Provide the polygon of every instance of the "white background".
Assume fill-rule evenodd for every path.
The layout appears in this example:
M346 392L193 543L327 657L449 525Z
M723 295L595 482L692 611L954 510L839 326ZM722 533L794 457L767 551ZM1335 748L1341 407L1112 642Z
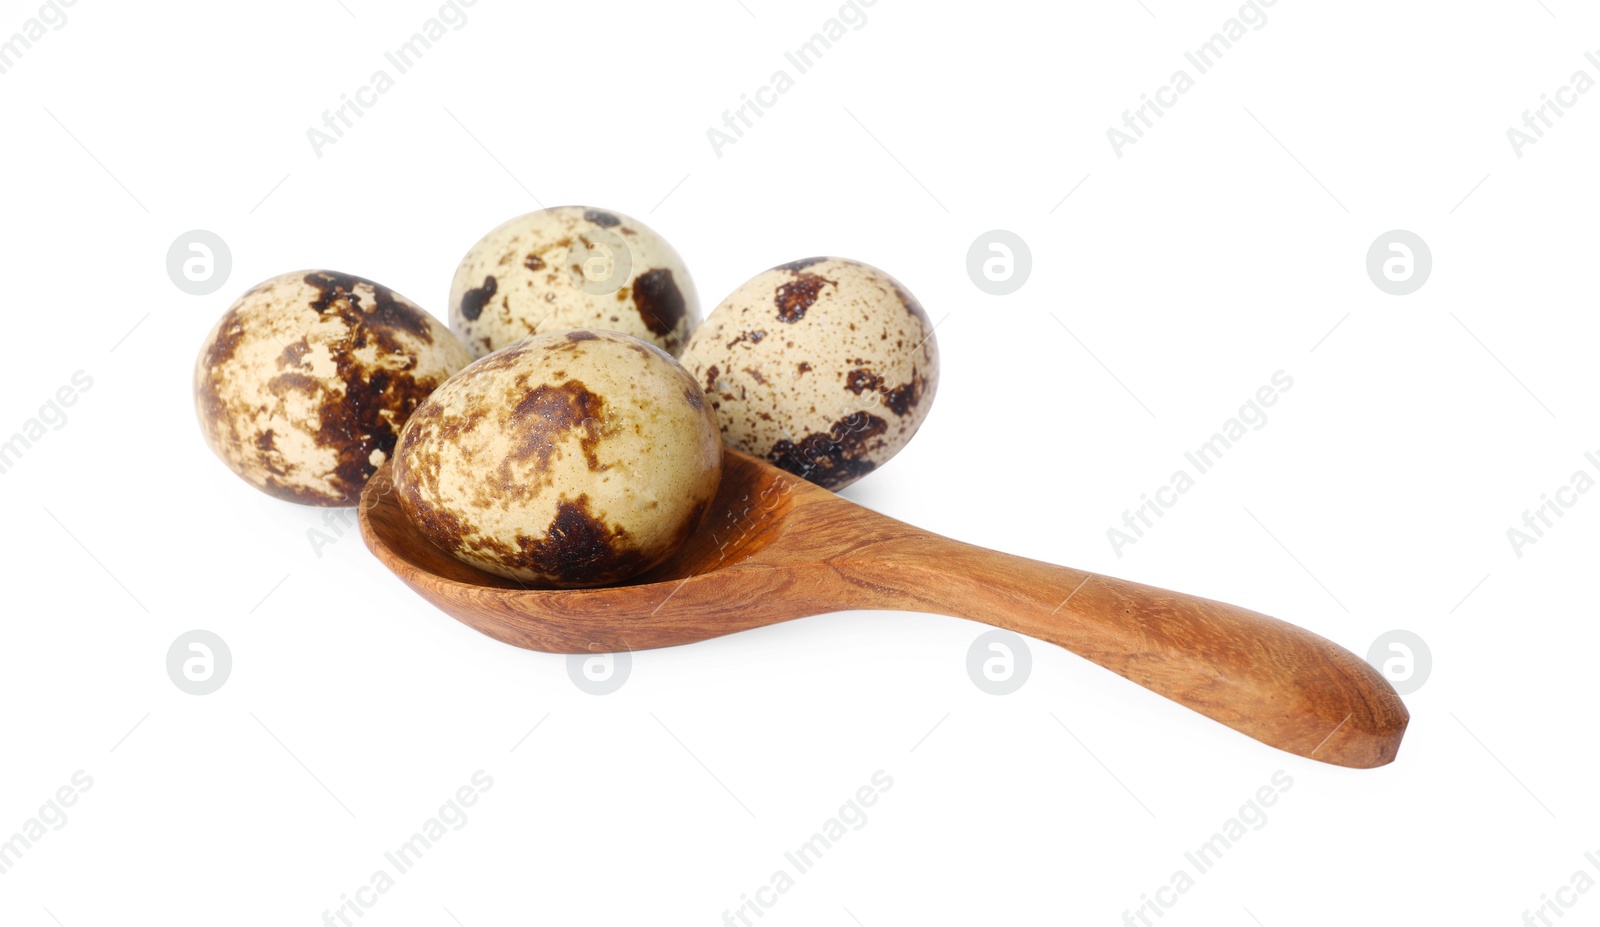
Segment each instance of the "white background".
M20 428L79 369L94 385L1 480L5 574L0 676L0 838L21 825L81 768L95 784L0 880L0 922L18 926L318 924L480 768L494 787L359 923L480 927L513 923L718 924L880 768L894 786L759 922L765 925L1120 923L1280 769L1294 786L1160 924L1519 923L1600 850L1593 772L1595 608L1589 587L1600 532L1600 495L1588 494L1519 558L1505 534L1597 451L1594 272L1598 93L1589 93L1519 158L1505 135L1600 49L1600 19L1573 0L1458 5L1281 1L1136 145L1115 156L1105 134L1238 10L1236 3L933 4L883 0L720 159L705 136L839 8L831 2L540 3L483 0L320 159L305 136L439 8L432 0L142 4L81 0L1 78L5 348L0 436ZM563 656L517 651L449 620L383 570L352 531L318 552L307 538L327 514L256 494L210 456L193 421L189 373L201 337L237 293L295 268L329 267L379 279L442 316L453 265L482 232L541 203L607 206L643 218L683 252L707 305L768 265L824 252L873 262L901 278L940 323L943 370L934 412L907 451L845 494L867 506L965 541L1238 603L1306 626L1363 655L1383 631L1415 631L1434 655L1397 762L1378 771L1336 769L1261 746L1050 645L1034 643L1032 675L1015 695L983 694L964 669L978 624L913 614L846 612L635 657L623 689L601 698L575 688ZM1295 380L1269 417L1120 558L1105 535L1279 369ZM232 647L233 675L215 695L184 695L164 670L168 644L191 628L214 630ZM212 296L184 295L164 270L169 243L195 227L221 234L233 251L232 277ZM1015 295L987 296L967 278L967 246L994 227L1027 239L1034 273ZM1367 246L1396 227L1431 244L1433 275L1413 296L1386 296L1366 276ZM4 0L0 38L36 14L36 0ZM1573 896L1578 923L1600 918L1600 892Z

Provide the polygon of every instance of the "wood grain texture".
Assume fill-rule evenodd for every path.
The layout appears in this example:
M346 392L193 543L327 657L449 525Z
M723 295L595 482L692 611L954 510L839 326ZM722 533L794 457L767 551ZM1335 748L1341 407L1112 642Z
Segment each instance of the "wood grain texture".
M951 540L870 511L752 457L728 449L721 488L700 530L671 559L627 585L581 590L530 589L459 562L413 531L395 500L388 464L375 473L362 497L359 518L364 542L391 571L440 609L491 637L525 648L561 653L616 652L682 644L810 615L849 609L905 610L964 617L1053 643L1260 741L1301 756L1348 767L1375 767L1393 761L1409 717L1398 695L1376 670L1334 643L1293 625L1235 606L1001 553Z

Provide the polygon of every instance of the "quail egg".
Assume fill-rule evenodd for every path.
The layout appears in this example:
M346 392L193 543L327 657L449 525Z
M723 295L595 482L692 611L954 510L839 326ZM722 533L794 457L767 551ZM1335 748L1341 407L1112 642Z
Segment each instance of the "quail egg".
M280 499L321 506L353 506L368 477L387 459L408 416L427 395L472 359L450 330L409 300L372 281L333 271L315 270L277 276L249 290L228 309L206 337L193 371L197 415L206 441L222 461L247 482Z
M688 539L712 502L721 476L722 450L715 420L693 378L668 353L638 338L616 332L576 330L531 336L476 361L428 397L407 424L395 457L394 483L401 508L420 533L457 559L495 574L539 585L588 586L621 582L661 562Z
M698 321L700 311L695 287L679 255L662 237L637 220L613 211L579 206L548 208L511 219L483 237L460 262L452 283L449 300L450 324L476 358L533 334L574 329L611 330L633 335L677 355Z
M847 259L827 257L800 260L764 271L730 293L697 330L681 355L717 415L723 439L730 446L764 459L825 487L839 490L882 465L907 444L929 412L938 381L938 354L931 321L916 299L895 278L872 266Z

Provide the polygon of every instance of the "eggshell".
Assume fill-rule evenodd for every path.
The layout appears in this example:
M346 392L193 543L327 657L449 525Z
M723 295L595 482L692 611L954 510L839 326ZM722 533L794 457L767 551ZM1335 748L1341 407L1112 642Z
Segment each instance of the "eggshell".
M206 441L223 462L247 482L280 499L313 505L344 506L355 504L368 477L387 459L408 416L431 391L471 360L451 331L411 301L367 279L331 271L299 271L270 279L249 290L227 310L205 339L193 373L197 415Z
M843 488L883 464L908 443L927 415L938 385L938 354L932 324L918 301L890 275L869 265L840 258L812 258L785 264L759 274L728 295L696 332L682 354L683 363L696 378L715 412L725 443L831 489Z
M449 296L450 324L476 358L533 334L578 329L611 330L633 335L677 355L701 316L698 297L689 274L677 252L655 232L637 220L617 212L580 206L563 206L530 213L505 222L474 245L457 267Z
M478 360L435 392L413 415L399 443L394 474L399 503L415 527L441 549L470 564L496 574L540 585L581 586L620 582L659 563L687 540L714 498L721 475L722 449L714 419L691 376L669 354L639 339L618 333L581 330L533 336Z

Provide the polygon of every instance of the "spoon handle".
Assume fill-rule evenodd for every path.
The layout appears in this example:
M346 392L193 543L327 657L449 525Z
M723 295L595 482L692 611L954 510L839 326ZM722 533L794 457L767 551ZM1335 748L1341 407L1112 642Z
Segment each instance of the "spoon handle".
M984 549L904 526L909 530L835 560L832 565L874 607L905 609L964 617L1054 643L1151 690L1267 744L1304 757L1342 766L1368 768L1392 762L1410 716L1393 687L1372 667L1342 647L1304 629L1240 607Z

